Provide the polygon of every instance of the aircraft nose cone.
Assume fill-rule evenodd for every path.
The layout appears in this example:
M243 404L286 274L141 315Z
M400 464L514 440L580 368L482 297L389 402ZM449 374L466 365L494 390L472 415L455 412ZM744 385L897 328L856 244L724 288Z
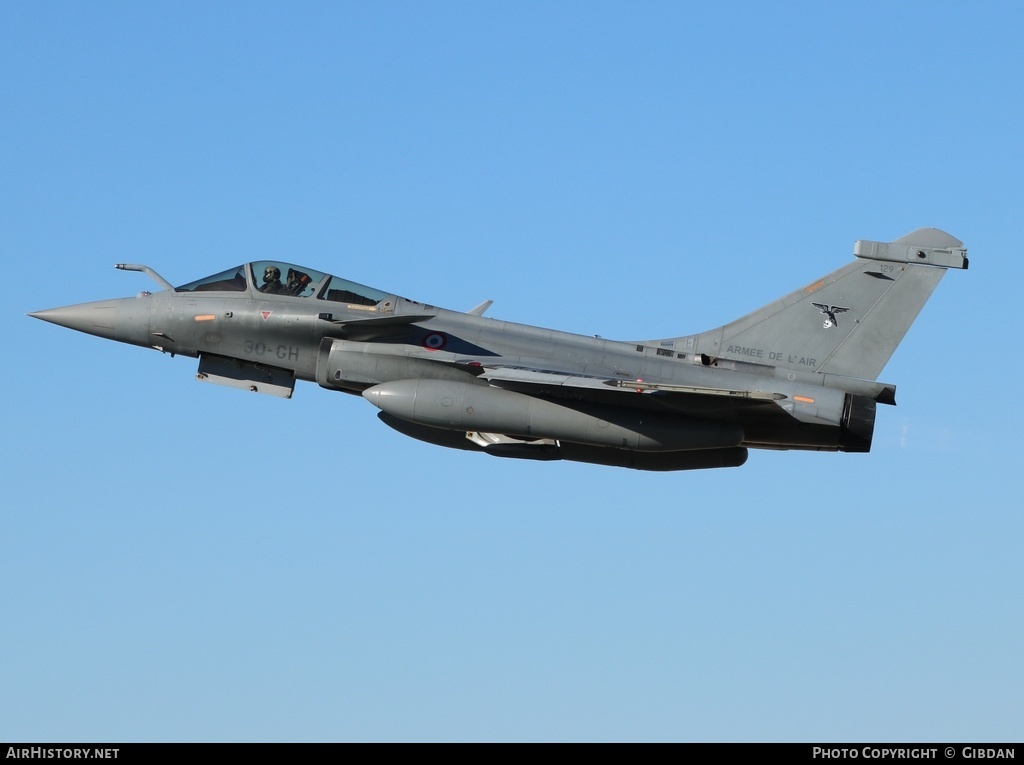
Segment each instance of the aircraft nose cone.
M34 312L27 314L35 318L75 330L103 337L113 337L116 325L118 310L117 301L108 300L49 309Z
M104 338L147 347L152 343L149 334L150 313L153 299L149 295L135 298L122 298L91 302L32 312L29 316L71 329Z

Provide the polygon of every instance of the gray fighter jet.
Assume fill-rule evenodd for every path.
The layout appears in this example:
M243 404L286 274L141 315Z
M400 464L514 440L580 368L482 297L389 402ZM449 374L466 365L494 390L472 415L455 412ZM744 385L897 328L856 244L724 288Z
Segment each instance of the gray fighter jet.
M465 313L424 304L308 268L275 261L252 262L175 288L148 266L120 264L119 269L145 272L163 287L162 291L35 312L30 316L105 338L199 359L197 379L261 393L291 397L296 379L314 381L324 388L361 395L380 410L378 418L401 433L433 444L511 458L576 461L658 471L740 466L751 448L867 452L871 445L877 404L895 404L895 386L875 381L947 269L969 267L963 243L938 229L920 229L890 243L857 241L853 262L730 324L699 334L640 342L614 341L485 318L488 301Z

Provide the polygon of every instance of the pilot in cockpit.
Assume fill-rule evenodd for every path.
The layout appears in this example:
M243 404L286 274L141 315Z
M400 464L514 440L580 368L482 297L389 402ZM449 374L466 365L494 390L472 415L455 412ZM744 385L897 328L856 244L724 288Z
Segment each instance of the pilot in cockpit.
M296 295L300 295L312 281L311 277L306 273L290 268L288 272L288 281L283 290L284 294Z
M271 294L276 294L281 292L283 288L281 281L281 270L275 266L267 266L264 271L264 283L259 289L260 292Z

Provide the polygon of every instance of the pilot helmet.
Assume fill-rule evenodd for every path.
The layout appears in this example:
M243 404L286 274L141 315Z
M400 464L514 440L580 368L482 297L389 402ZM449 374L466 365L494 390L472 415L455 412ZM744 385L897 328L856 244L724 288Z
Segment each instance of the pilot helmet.
M280 280L280 276L281 274L280 269L275 266L266 266L264 273L264 282L275 282Z

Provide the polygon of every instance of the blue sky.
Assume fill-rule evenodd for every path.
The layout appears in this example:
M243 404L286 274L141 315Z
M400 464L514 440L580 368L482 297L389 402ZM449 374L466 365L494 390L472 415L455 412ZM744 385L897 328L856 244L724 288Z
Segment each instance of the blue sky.
M0 247L8 272L0 391L9 410L0 440L5 496L0 525L0 740L843 740L1020 741L1024 703L1024 566L1020 552L1020 326L1023 10L1019 3L366 3L5 3L0 9ZM177 284L253 259L285 259L434 304L465 310L492 298L494 317L624 340L679 335L719 326L849 261L854 239L891 240L923 225L945 229L968 245L972 269L946 277L881 378L898 385L898 407L880 409L870 455L753 452L742 469L661 475L578 464L500 460L411 441L380 425L369 403L302 384L290 402L194 383L195 361L102 341L24 317L25 312L152 289L144 275L115 272L114 262L145 262Z

